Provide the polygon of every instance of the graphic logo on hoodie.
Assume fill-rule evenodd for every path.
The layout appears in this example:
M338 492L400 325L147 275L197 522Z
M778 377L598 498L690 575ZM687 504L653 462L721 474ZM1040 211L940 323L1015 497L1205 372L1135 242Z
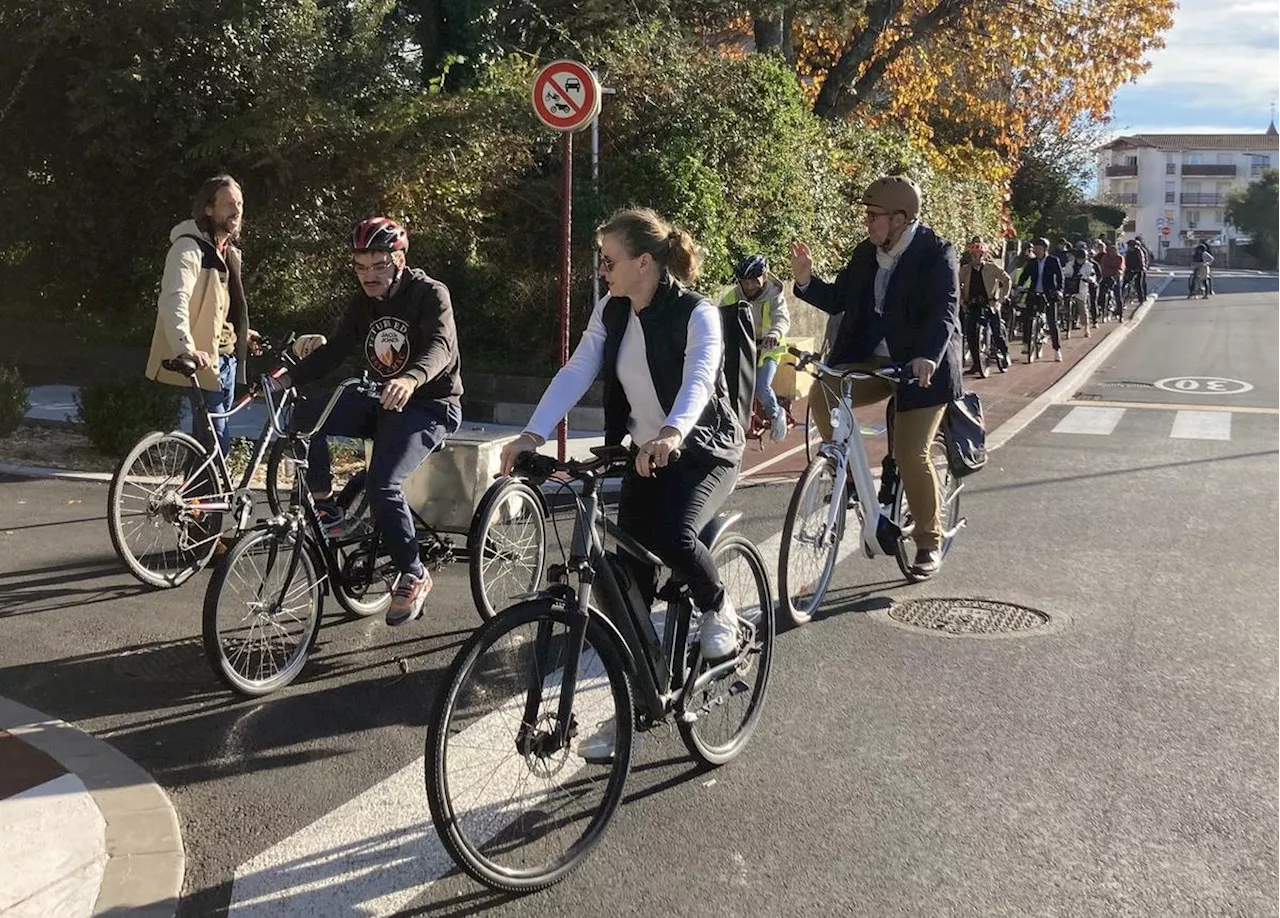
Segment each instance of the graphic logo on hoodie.
M367 362L373 370L385 377L395 376L403 370L408 361L410 354L409 326L405 320L398 317L390 316L375 320L370 326L366 340L365 350Z

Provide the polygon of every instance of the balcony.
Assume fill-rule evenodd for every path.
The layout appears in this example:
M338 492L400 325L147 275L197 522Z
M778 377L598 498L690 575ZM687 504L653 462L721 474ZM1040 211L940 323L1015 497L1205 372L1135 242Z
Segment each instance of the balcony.
M1110 165L1106 167L1105 172L1106 177L1133 177L1138 175L1138 168L1136 164L1131 165Z
M1218 176L1233 177L1237 175L1237 166L1230 164L1226 165L1220 164L1183 164L1182 169L1182 176Z
M1111 195L1115 203L1123 205L1134 205L1138 203L1138 195L1135 191L1130 193L1118 193Z
M1217 193L1182 193L1181 203L1185 206L1220 206L1224 205L1225 195Z

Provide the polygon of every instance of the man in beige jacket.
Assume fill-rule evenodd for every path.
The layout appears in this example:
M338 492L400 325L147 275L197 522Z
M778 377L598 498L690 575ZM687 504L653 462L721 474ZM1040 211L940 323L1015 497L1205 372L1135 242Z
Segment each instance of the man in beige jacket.
M211 451L215 448L201 419L197 401L186 376L164 369L160 362L184 356L191 358L198 368L196 375L204 405L210 412L225 412L232 406L236 382L244 383L246 354L258 352L258 333L249 328L248 311L241 278L241 254L234 244L240 232L244 203L240 187L231 176L219 175L206 180L194 197L192 218L173 227L158 302L157 318L146 371L148 378L183 388L192 402L193 434ZM218 443L224 454L230 449L226 418L213 420Z
M1000 367L1003 371L1009 367L1008 346L1000 318L1000 304L1010 291L1012 278L991 259L989 250L979 237L969 244L969 263L959 268L959 291L961 308L963 312L971 366L970 372L984 378L988 375L984 361L979 353L981 336L980 329L985 324L990 328Z

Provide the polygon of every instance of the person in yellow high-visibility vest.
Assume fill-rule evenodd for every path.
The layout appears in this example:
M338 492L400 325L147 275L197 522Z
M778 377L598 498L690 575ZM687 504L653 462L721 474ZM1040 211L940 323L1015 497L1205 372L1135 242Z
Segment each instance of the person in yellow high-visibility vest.
M786 415L773 390L773 383L780 362L786 351L786 334L789 329L789 313L781 282L769 272L767 260L760 253L744 256L734 273L735 283L723 296L722 303L728 305L745 302L751 307L754 326L758 337L757 368L755 396L761 407L762 414L771 421L770 433L772 441L779 442L787 435Z

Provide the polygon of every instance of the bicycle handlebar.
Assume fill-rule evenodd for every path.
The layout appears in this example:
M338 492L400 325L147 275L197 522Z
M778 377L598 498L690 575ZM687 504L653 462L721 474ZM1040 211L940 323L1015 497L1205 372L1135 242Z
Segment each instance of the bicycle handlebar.
M338 383L313 428L305 433L295 431L294 435L304 440L309 440L318 433L332 412L338 400L346 389L354 387L359 393L371 397L378 397L386 384L381 381L371 380L366 370L360 377L350 377ZM271 424L277 436L285 438L289 434L279 424L279 412L274 403L271 387L266 384L267 377L263 376L262 390L267 403Z
M296 332L290 332L281 344L277 345L270 338L260 337L258 341L259 355L254 356L268 356L275 352L281 354L285 363L289 365L297 364L297 358L292 349L292 345L297 337ZM194 358L189 355L181 355L175 358L161 361L161 365L164 369L181 374L189 378L193 378L199 368Z
M819 373L843 379L858 380L877 378L896 383L911 383L916 381L916 377L910 375L909 369L905 366L890 364L882 367L856 370L840 370L823 363L818 354L801 350L793 346L788 346L788 352L798 360L797 371L807 370L811 367L816 368Z
M532 451L521 453L517 459L513 471L531 478L544 480L562 472L576 479L599 476L612 472L623 472L632 460L631 449L624 446L612 446L590 447L595 458L588 460L571 459L561 462L551 457ZM679 460L682 451L676 449L669 454L669 462L673 463Z

